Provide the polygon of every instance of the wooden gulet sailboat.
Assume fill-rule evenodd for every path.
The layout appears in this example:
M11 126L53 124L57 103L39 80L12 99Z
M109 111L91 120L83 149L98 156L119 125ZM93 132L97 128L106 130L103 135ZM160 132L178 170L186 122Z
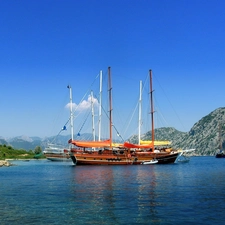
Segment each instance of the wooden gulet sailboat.
M113 127L112 118L112 95L111 74L110 67L108 67L108 83L109 89L108 87L109 95L109 136L110 136L108 140L100 141L102 140L96 141L84 141L70 140L69 142L74 145L82 149L82 151L78 151L75 149L71 150L70 155L75 165L122 165L137 164L141 164L142 162L143 161L139 161L132 156L131 153L130 149L124 148L123 146L115 148L113 145L112 140L112 125ZM93 148L98 149L94 151L93 152Z
M163 164L174 163L181 152L176 151L172 149L155 149L155 143L160 144L154 140L154 121L153 112L154 114L153 105L152 74L151 69L149 74L150 76L151 111L152 127L152 141L144 144L139 144L139 145L126 142L118 147L114 147L112 141L112 95L111 76L110 67L108 68L109 94L109 132L110 136L108 140L100 141L86 141L70 140L69 143L70 143L79 148L80 149L71 149L70 156L74 164L79 165L135 165L144 164L142 165L151 164L157 164L155 163ZM93 151L93 148L97 150ZM162 144L162 142L159 143Z
M150 84L150 95L151 115L151 122L152 136L152 140L150 141L141 142L140 139L140 126L139 129L139 142L138 144L134 144L126 142L124 143L124 147L134 150L133 156L139 161L143 161L143 164L148 164L147 160L149 160L149 164L153 163L152 162L152 158L159 164L163 164L174 163L178 157L181 153L171 148L166 147L170 143L167 141L155 141L154 128L154 115L153 98L152 77L152 72L153 71L149 70ZM140 82L140 102L141 100L141 88L142 84ZM139 110L139 122L140 120L140 108Z

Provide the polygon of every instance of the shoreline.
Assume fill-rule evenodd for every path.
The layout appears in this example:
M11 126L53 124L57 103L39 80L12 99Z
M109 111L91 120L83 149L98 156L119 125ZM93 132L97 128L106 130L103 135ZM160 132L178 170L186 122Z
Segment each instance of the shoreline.
M0 160L0 167L4 166L8 167L12 165L8 160Z
M24 159L4 159L7 161L14 161L21 160L25 161L30 160L28 161L33 160L45 160L46 158L37 159L31 158L30 159L28 158ZM4 161L5 160L0 160L0 161Z
M31 158L33 159L8 159L0 160L0 167L6 166L5 167L13 166L13 164L9 161L24 161L39 160L47 160L45 158L43 159L35 159Z

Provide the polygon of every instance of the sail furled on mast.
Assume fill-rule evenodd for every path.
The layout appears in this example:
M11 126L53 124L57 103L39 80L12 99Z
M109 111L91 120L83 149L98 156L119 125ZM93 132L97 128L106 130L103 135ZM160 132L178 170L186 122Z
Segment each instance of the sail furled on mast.
M154 144L151 143L149 144L144 145L134 144L128 142L124 142L123 146L126 148L133 148L148 149L153 149L154 145Z
M166 141L168 140L162 141L158 141L154 140L154 145L156 146L167 145L171 145L171 141ZM142 145L147 145L152 143L152 141L145 141L141 140L140 143Z
M73 140L69 143L76 145L77 147L90 148L94 148L92 147L99 148L110 147L110 139L103 141L79 141Z

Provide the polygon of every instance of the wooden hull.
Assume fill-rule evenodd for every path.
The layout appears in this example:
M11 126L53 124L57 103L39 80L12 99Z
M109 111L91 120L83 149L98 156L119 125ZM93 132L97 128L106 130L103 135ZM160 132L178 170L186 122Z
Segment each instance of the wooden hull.
M175 163L177 158L178 158L179 154L180 153L172 153L172 154L161 156L163 157L156 157L157 161L158 159L158 164L166 164Z
M118 156L117 156L113 154L104 154L96 152L92 153L72 153L71 157L73 161L74 164L79 165L126 165L137 164L141 164L141 162L135 162L134 164L134 161L131 157L129 158L124 155Z
M145 163L143 162L148 162L154 159L155 159L159 162L156 164L165 164L174 163L179 155L179 153L154 153L144 152L128 154L127 152L121 153L123 154L113 153L109 153L109 151L104 152L104 151L100 152L71 152L70 156L74 164L79 165L139 165Z

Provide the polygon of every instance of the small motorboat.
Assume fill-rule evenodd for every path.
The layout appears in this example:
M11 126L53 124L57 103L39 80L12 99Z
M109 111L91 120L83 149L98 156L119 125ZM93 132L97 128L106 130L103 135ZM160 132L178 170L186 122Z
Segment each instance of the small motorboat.
M158 163L158 160L157 159L153 159L149 161L145 161L140 164L144 165L147 165L154 164Z

